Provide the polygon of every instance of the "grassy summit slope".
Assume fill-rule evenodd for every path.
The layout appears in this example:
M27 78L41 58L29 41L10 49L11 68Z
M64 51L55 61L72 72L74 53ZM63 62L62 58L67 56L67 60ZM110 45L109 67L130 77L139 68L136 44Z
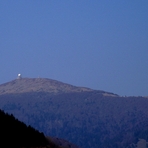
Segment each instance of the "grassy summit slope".
M0 86L0 94L16 93L33 92L42 92L57 93L74 92L91 91L92 91L91 89L82 87L78 87L68 84L54 80L45 78L23 78L19 79L16 79L9 82L5 83L1 85Z

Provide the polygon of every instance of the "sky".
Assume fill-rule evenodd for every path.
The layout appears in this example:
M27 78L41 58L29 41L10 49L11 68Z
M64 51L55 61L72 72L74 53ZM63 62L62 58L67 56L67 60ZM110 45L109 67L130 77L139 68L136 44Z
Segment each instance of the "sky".
M18 73L22 73L22 77L36 78L39 77L44 78L48 78L60 81L77 86L83 86L98 90L102 90L114 93L123 96L148 96L148 0L125 0L123 1L115 0L40 0L0 0L0 84L16 79Z

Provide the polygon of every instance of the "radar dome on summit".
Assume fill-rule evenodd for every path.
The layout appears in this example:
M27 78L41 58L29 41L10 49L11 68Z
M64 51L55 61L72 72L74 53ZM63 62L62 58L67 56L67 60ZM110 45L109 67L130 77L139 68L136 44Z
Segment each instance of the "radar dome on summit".
M18 79L22 78L21 74L18 74L17 80Z

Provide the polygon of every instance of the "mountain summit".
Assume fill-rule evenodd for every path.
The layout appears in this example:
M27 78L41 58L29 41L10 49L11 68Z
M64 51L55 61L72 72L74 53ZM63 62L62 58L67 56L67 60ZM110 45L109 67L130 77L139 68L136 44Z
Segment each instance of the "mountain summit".
M23 78L19 79L16 79L6 83L0 85L0 94L12 93L16 93L33 92L47 92L56 94L57 93L63 93L74 92L93 91L93 90L88 88L82 87L78 87L68 84L58 81L50 79L44 78Z

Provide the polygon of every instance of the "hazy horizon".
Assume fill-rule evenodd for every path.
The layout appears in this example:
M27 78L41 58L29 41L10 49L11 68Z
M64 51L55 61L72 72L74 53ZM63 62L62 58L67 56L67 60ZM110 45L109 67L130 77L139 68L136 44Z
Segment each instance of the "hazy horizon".
M139 0L131 1L108 1L110 0L102 1L93 0L95 1L82 0L68 1L52 1L46 0L42 1L38 0L34 1L26 0L0 0L0 18L1 22L0 29L0 63L1 75L0 84L11 81L16 78L18 73L22 73L22 77L38 78L37 77L54 79L60 81L77 86L82 86L94 89L108 91L119 95L136 96L148 96L147 87L148 89L148 57L148 21L147 17L148 11L147 7L148 5L148 0L137 1Z

